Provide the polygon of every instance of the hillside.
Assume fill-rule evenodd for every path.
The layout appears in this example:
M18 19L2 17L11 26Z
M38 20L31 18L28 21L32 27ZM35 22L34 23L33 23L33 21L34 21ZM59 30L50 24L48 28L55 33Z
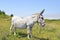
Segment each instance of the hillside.
M33 37L29 40L60 40L60 20L45 20L46 24L46 26L42 28L41 33L39 33L40 29L39 25L36 23L34 26L32 31L34 31L32 33ZM9 29L11 24L11 20L7 20L7 19L11 19L11 17L6 15L7 16L0 15L0 40L28 40L27 37L27 32L26 31L28 30L24 29L25 30L21 29L17 29L16 33L17 31L17 35L15 36L13 35L13 31L14 27L12 30L12 34L10 36L9 34Z

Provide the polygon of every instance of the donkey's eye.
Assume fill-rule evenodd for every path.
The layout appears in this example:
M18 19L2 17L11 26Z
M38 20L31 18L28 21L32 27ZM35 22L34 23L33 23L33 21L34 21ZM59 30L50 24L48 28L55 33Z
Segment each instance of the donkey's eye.
M42 19L44 19L43 16Z

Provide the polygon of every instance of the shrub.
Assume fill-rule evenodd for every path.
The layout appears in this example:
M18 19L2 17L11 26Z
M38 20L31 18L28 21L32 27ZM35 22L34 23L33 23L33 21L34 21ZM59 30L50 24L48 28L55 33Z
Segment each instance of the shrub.
M12 17L13 17L13 14L9 15Z

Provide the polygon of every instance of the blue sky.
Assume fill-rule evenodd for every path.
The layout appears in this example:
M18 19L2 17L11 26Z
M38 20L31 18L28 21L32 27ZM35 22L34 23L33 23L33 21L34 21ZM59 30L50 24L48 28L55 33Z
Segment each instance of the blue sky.
M41 12L44 8L45 10L45 11L43 15L45 16L43 17L50 19L51 18L60 19L60 0L0 0L0 10L5 11L8 15L12 14L16 16L20 16L23 17L32 15L32 14Z

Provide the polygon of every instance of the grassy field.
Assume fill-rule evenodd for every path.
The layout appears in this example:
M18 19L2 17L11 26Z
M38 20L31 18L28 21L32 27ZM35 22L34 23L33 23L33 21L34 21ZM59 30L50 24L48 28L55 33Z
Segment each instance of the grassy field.
M41 33L39 33L40 29L39 25L37 23L34 26L32 30L32 35L34 36L31 39L27 39L27 32L26 33L27 29L24 29L24 30L23 29L17 29L16 33L17 32L17 35L16 36L13 35L13 30L12 31L11 35L9 35L9 29L11 24L11 20L6 20L12 17L7 17L7 16L0 16L0 40L60 40L60 20L45 20L46 21L46 26L42 28ZM14 28L13 29L14 29Z

